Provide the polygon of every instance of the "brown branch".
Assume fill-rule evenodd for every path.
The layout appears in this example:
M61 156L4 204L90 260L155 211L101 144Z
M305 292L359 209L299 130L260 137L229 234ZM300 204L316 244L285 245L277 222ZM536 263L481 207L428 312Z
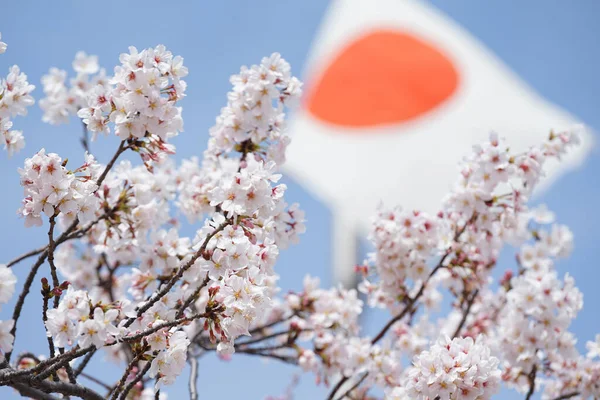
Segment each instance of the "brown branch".
M17 324L21 314L25 299L29 292L34 279L40 267L44 262L46 257L47 251L44 251L40 256L36 262L32 267L26 279L22 290L18 298L13 311L12 319L14 320L14 324L12 328L10 333L13 337L13 347L16 340ZM6 353L5 357L6 363L10 362L12 351Z
M297 365L297 359L292 356L286 355L282 355L274 353L270 353L254 352L248 351L248 349L241 349L237 351L236 352L236 353L249 355L260 356L268 358L273 358L288 364Z
M14 383L10 386L18 391L21 396L38 400L60 400L59 398L51 395L27 385L22 383Z
M112 392L111 400L116 400L120 392L123 388L125 384L127 379L134 367L136 367L139 361L144 355L144 351L143 350L138 353L128 365L126 369L121 378Z
M69 396L76 396L86 400L104 400L104 397L94 391L93 390L78 384L74 384L65 382L55 382L44 380L46 381L36 382L32 383L33 386L42 390L45 391L58 393Z
M46 245L36 249L35 249L21 255L10 261L5 266L9 268L24 260L30 257L37 255L41 253L47 249Z
M93 349L92 351L87 354L86 355L77 368L74 373L76 377L83 373L83 371L90 361L93 356L94 356L97 350L98 349Z
M86 373L83 373L83 371L80 375L85 378L101 386L110 391L111 389L112 391L112 387L104 382Z
M460 333L467 319L476 298L478 294L478 289L473 292L473 293L471 297L467 300L467 306L463 313L461 320L456 328L452 338L457 338Z
M56 214L51 216L49 220L48 241L49 239L48 249L47 253L48 253L47 257L50 268L53 286L54 288L58 288L60 286L60 282L58 278L57 269L54 263L54 253L55 247L54 234L53 234L56 222ZM60 296L55 295L53 302L53 308L57 308L59 303Z
M278 332L265 336L250 340L245 341L240 343L236 343L235 346L237 348L239 347L257 343L267 340L275 338L279 336L297 332L298 334L309 331L309 330L298 331L296 330L285 330L287 331L282 331Z
M180 318L175 320L161 323L151 328L134 335L125 337L119 341L112 344L120 342L133 342L152 334L160 330L168 327L172 327L183 323L210 316L210 313L202 313L200 314L196 314L189 317Z
M552 400L564 400L580 395L580 392L570 392L572 393L568 393L555 398Z
M121 141L119 146L117 150L113 156L96 182L96 184L99 188L102 183L106 177L108 173L112 168L120 155L129 148L129 146L125 146L126 140L122 140L124 141Z
M41 293L43 298L42 311L42 317L44 325L44 329L46 330L47 334L47 338L49 349L50 358L53 358L55 355L55 348L53 340L52 335L48 334L46 325L47 321L48 302L49 302L50 289L45 278L42 278L42 288Z
M266 329L270 328L280 323L285 322L291 319L298 314L296 312L284 318L279 319L263 325L258 327L256 327L249 331L249 332L252 336L253 334L263 330Z
M191 305L198 297L200 293L201 290L207 285L209 281L209 277L207 273L203 281L200 285L186 300L181 306L176 316L176 318L180 318L184 313L185 309Z
M530 400L535 391L535 380L537 372L537 364L534 364L531 371L528 375L529 385L529 389L526 395L526 400Z
M137 374L135 378L126 386L122 393L120 397L120 400L124 400L126 399L128 394L133 387L139 382L143 379L144 375L148 372L151 366L151 361L148 361L141 371Z
M347 396L349 396L351 392L358 388L362 383L368 377L369 373L367 371L357 382L340 396L337 400L342 400Z

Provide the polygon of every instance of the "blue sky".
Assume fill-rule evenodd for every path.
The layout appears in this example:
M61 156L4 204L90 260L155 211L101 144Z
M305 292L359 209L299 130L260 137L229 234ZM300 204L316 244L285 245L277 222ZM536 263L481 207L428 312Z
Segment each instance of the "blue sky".
M176 139L179 159L201 154L215 117L225 102L229 76L243 64L257 63L262 56L278 51L290 62L295 73L300 75L313 37L328 3L318 0L290 1L286 0L181 2L147 1L106 1L100 2L69 1L53 2L11 2L2 5L1 33L10 48L0 59L0 75L5 75L10 65L18 64L38 87L33 95L39 99L42 95L40 78L52 65L70 71L74 54L79 50L98 55L102 66L110 71L130 44L143 48L163 43L175 54L182 55L189 69L188 96L182 104L184 108L185 132ZM525 2L478 2L456 0L452 2L436 1L431 2L480 39L518 74L546 98L563 107L597 131L600 127L600 81L597 77L600 55L597 42L600 37L600 3L593 0L573 2L534 0ZM559 265L560 271L572 274L584 295L585 307L571 328L580 337L580 348L600 330L598 311L600 301L598 260L600 256L598 237L600 193L600 158L595 150L582 168L565 176L539 199L556 212L559 222L569 225L575 234L576 244L573 256ZM11 159L0 153L0 184L5 193L1 198L0 260L5 261L45 242L46 228L25 228L15 213L22 197L17 171L26 157L43 147L75 161L82 159L78 138L82 128L75 120L68 126L52 127L41 122L41 112L36 104L30 111L30 117L15 119L16 128L24 130L27 147ZM229 363L218 362L212 356L201 359L199 377L200 398L258 399L283 393L295 370L289 367L240 355ZM295 183L288 180L288 201L298 201L307 212L308 230L300 244L284 253L277 267L283 289L298 289L305 273L321 276L325 284L330 284L330 212ZM41 322L41 297L36 285L27 300L16 349L47 353ZM295 399L318 399L324 397L325 389L314 387L312 375L302 375ZM91 146L99 160L106 161L118 142L114 138L102 138ZM109 381L116 380L119 369L97 357L90 369ZM187 398L187 370L178 384L168 390L171 399ZM15 268L21 283L30 263L23 263ZM382 316L367 319L368 330L381 325ZM17 396L9 389L0 387L0 397L9 399ZM11 303L2 308L0 319L10 319ZM511 263L512 255L508 252L501 262ZM498 398L514 398L507 392Z

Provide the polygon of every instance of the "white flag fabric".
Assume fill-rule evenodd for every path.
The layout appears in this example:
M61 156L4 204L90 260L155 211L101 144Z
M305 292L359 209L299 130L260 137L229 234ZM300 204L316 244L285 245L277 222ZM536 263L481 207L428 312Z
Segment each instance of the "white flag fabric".
M477 40L454 22L427 4L416 0L338 0L332 2L311 50L305 72L306 91L302 105L289 122L293 143L288 149L286 168L291 176L330 207L333 215L333 242L334 280L349 285L354 279L353 267L357 262L357 238L367 232L369 221L381 201L388 206L400 205L404 208L436 212L443 198L457 178L459 160L470 151L472 145L484 141L492 130L506 138L513 149L525 149L544 140L551 130L558 131L571 127L576 119L543 99L533 91ZM591 136L585 133L581 146L574 149L562 160L561 171L581 163L591 147ZM547 176L541 184L546 187L557 177L558 165L548 162L546 166Z

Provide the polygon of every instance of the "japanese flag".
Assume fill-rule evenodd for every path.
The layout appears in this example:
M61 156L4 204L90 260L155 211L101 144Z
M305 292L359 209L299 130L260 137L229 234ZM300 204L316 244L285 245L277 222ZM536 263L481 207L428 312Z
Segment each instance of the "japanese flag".
M436 212L444 195L450 190L458 175L458 163L474 144L484 141L492 130L505 137L514 150L541 143L552 130L558 131L571 127L576 120L535 93L469 33L427 4L416 0L334 0L313 45L305 73L306 89L303 103L290 122L293 143L288 149L287 171L290 175L331 208L333 216L334 279L350 286L354 277L353 267L357 262L358 238L367 232L369 221L381 201L388 206L400 205L405 208ZM573 150L562 161L560 170L580 164L590 149L591 137L584 134L582 145ZM547 175L542 187L556 179L559 170L556 164L547 164Z

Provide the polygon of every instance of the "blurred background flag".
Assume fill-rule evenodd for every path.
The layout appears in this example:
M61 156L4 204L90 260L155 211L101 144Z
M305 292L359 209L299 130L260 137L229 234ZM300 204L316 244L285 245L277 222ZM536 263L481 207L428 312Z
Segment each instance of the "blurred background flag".
M472 145L487 139L491 130L496 131L517 149L540 143L552 129L556 132L572 127L577 119L538 96L480 42L457 24L424 2L413 0L337 0L332 2L312 46L304 73L306 89L302 105L289 122L294 144L288 148L287 172L331 209L333 217L333 252L334 280L351 286L355 277L353 268L358 262L358 238L366 233L370 219L381 202L390 207L399 204L405 208L436 212L444 196L456 180L460 158L469 152ZM582 144L561 161L572 168L579 165L591 148L591 135L582 132ZM547 164L547 176L541 187L547 187L557 176L556 164Z

